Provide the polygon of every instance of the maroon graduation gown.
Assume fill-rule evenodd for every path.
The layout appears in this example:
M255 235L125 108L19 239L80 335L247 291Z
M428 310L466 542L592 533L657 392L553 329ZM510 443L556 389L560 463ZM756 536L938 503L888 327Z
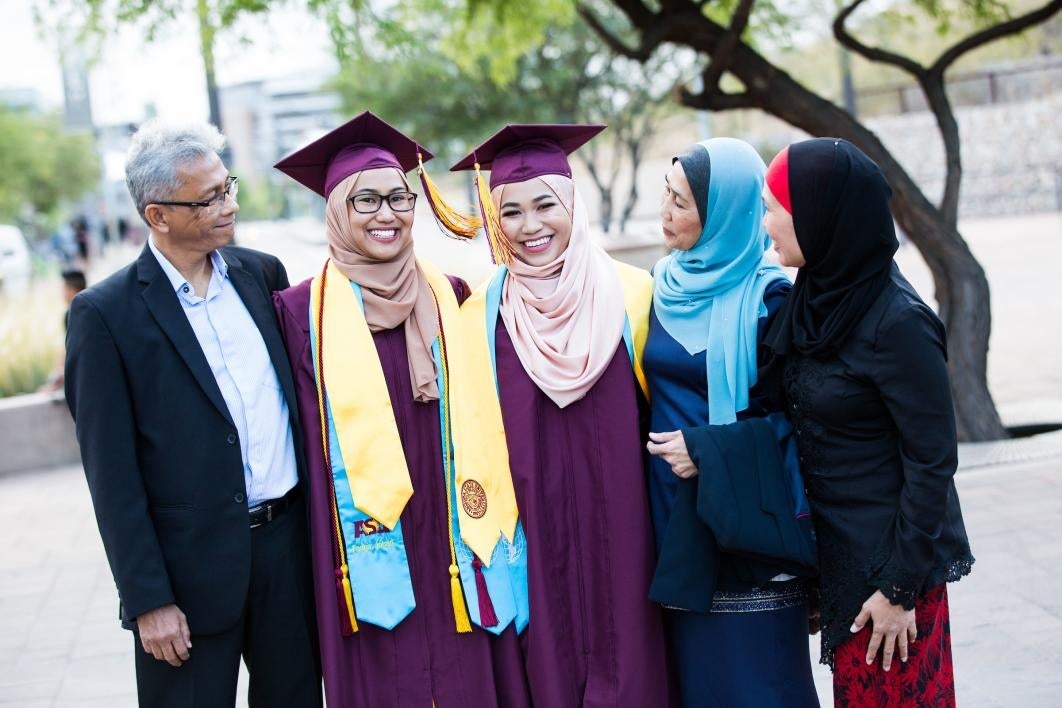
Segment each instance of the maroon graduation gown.
M648 507L636 383L625 345L622 341L608 368L584 398L562 409L537 388L522 366L501 317L496 328L496 366L515 491L528 542L530 624L520 638L534 705L552 708L663 707L668 705L667 669L660 609L646 598L654 565L654 543Z
M361 622L357 633L344 639L340 634L331 535L330 489L321 446L320 418L310 347L309 316L310 280L273 295L282 334L292 364L309 472L309 522L321 656L327 704L333 708L514 708L531 705L516 634L511 626L498 637L474 626L472 633L456 633L451 602L444 473L441 460L438 402L419 403L412 400L403 327L372 334L383 370L415 493L401 516L416 604L413 612L391 631ZM467 296L467 287L461 280L451 279L460 300Z

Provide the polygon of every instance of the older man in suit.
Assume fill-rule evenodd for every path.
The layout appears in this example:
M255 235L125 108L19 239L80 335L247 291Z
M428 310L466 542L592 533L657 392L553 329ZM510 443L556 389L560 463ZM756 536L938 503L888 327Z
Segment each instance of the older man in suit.
M310 581L300 448L292 377L271 304L271 293L289 286L283 265L273 256L233 246L238 183L219 158L225 140L213 125L173 127L155 122L135 134L126 165L129 191L151 234L138 260L76 297L70 311L65 384L99 528L120 598L120 620L135 636L137 685L142 706L233 706L241 655L250 673L250 706L320 706L320 673Z

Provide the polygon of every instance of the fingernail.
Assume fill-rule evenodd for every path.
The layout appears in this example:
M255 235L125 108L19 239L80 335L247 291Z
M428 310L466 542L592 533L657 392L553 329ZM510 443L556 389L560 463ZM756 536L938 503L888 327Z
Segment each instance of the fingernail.
M888 672L890 670L891 666L885 666L884 669L885 672Z
M873 657L867 657L866 662L869 665L873 663Z
M902 663L906 663L908 659L906 658L908 657L905 657L901 658L901 660Z
M855 624L853 623L850 628L850 632L852 633L856 633L859 631L859 627Z

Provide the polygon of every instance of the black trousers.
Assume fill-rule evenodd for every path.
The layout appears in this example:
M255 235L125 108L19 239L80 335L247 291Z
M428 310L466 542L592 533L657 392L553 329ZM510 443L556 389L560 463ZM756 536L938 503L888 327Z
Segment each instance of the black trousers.
M213 635L193 635L189 660L176 668L144 651L137 632L133 632L139 705L148 708L231 708L235 705L240 657L246 663L249 674L248 704L253 708L318 708L322 706L320 661L318 648L304 504L300 502L273 521L252 530L252 556L251 579L243 616L229 631Z

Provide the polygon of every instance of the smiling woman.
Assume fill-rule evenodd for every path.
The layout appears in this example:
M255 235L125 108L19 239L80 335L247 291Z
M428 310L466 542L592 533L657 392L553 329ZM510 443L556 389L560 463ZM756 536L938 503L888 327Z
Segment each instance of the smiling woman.
M479 376L496 385L517 499L528 533L527 574L532 615L523 648L523 662L534 704L554 708L578 708L592 705L669 706L661 613L647 598L652 562L652 534L647 509L639 423L641 350L651 294L649 273L614 262L591 238L587 210L573 179L567 155L594 137L604 126L566 125L512 125L500 130L452 169L475 169L482 209L496 261L507 264L462 306L466 328L483 369ZM480 170L490 169L488 191Z
M294 374L309 474L310 522L318 623L326 695L329 705L434 705L440 708L521 708L529 705L516 634L527 624L527 593L521 588L522 537L500 429L470 425L463 413L481 410L475 403L476 382L460 380L463 362L458 303L467 296L467 285L415 256L413 249L414 196L405 174L433 155L371 113L364 113L279 162L276 167L325 198L329 257L319 276L276 294L275 304Z

